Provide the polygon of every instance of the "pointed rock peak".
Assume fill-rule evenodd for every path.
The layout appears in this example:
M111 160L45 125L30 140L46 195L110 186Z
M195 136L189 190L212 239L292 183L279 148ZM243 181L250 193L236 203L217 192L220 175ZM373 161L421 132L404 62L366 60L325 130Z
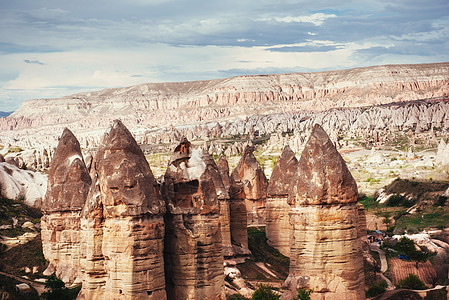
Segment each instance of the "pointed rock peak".
M136 153L141 152L140 148L131 133L126 127L120 120L114 120L113 123L109 129L105 134L103 138L103 148L107 150L114 151L122 150L131 152Z
M217 168L215 161L210 153L205 149L202 150L201 156L205 164L208 165L214 166L214 168Z
M289 145L286 145L283 150L280 157L279 156L279 161L283 161L287 162L294 158L295 159L296 159L295 154L292 150Z
M120 121L116 120L105 134L103 141L104 144L100 146L93 162L91 172L96 172L98 177L99 190L101 193L101 199L105 212L105 216L126 216L130 215L134 216L148 213L155 214L161 213L163 208L160 200L157 183L148 164L142 151L130 132Z
M292 205L329 204L352 203L357 202L357 186L355 181L348 169L345 162L335 147L322 127L316 124L313 129L310 138L306 144L299 161L298 168L296 176L293 180L289 195L289 203Z
M56 211L66 211L79 210L83 207L91 181L81 153L80 145L77 139L69 129L65 128L61 136L53 157L49 170L47 190L46 195L43 202L42 209L47 212Z
M275 166L272 172L268 188L268 195L273 196L284 196L288 194L289 188L293 178L297 170L298 165L298 161L295 156L295 154L287 144L284 149Z
M67 128L65 128L59 140L59 142L54 155L53 162L55 159L58 164L62 160L64 160L74 155L75 155L82 159L81 150L79 142L73 133Z
M218 159L217 163L217 167L221 170L226 171L224 172L228 174L229 177L229 164L225 156L223 155L221 155Z
M253 154L254 150L254 146L248 145L247 145L244 150L243 155L243 157Z

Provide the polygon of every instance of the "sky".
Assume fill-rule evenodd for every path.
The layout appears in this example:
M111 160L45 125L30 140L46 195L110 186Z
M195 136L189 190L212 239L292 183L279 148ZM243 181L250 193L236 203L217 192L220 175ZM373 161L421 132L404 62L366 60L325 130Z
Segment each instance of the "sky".
M153 82L170 82L215 79L241 75L324 71L388 64L447 62L449 58L449 0L378 0L372 1L316 0L312 1L290 0L210 0L206 1L190 0L79 0L0 0L0 111L15 111L24 100L59 97L81 92Z

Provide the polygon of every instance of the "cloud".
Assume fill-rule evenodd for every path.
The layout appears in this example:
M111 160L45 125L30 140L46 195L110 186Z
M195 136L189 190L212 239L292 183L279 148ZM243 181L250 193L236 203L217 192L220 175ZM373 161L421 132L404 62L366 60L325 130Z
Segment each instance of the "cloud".
M43 63L38 60L33 60L25 59L24 62L28 64L33 64L44 65L44 63Z
M11 110L11 104L16 108L24 99L56 97L100 87L124 86L146 82L177 81L207 79L247 74L277 73L327 70L392 63L411 63L449 61L449 17L449 0L430 0L423 4L417 0L394 1L390 0L357 1L335 0L296 1L292 0L277 1L273 0L248 1L234 0L225 1L137 0L59 1L55 0L29 1L4 1L0 15L0 110Z

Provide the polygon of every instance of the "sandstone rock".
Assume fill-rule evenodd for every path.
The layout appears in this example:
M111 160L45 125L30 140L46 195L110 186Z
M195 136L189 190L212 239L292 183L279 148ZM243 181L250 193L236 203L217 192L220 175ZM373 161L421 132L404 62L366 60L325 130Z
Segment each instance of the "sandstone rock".
M247 146L244 151L243 155L238 164L231 174L230 183L230 195L232 200L240 199L244 200L246 208L248 225L265 225L265 213L267 189L268 181L253 153L255 147ZM231 215L232 217L233 208L231 208Z
M42 210L44 214L41 220L41 232L44 256L49 260L50 268L54 268L57 276L67 283L72 283L75 279L81 275L80 270L80 231L81 227L80 220L80 214L85 202L91 181L82 157L79 142L70 130L66 128L63 132L53 158L49 171L47 191L42 204Z
M293 227L289 275L285 283L289 290L282 296L286 299L292 299L299 288L309 288L313 290L312 299L365 299L364 277L361 241L357 227L361 222L359 218L359 209L357 205L357 186L344 161L324 131L319 125L315 125L299 161L298 170L292 184L289 194L289 204L291 205L290 220Z
M129 131L120 121L116 120L108 132L104 134L103 143L98 150L93 162L91 172L93 180L86 204L83 209L82 216L82 254L83 283L79 299L136 299L166 299L163 253L164 224L163 217L165 207L159 193L158 186L144 155Z
M289 219L290 205L287 203L288 193L292 179L297 171L298 163L294 153L289 146L286 146L273 169L268 187L268 193L266 207L266 234L269 244L280 251L284 256L290 256L290 237L291 227Z
M165 262L167 293L168 299L224 299L224 277L222 239L220 224L220 204L217 198L217 191L208 167L202 158L200 152L191 145L184 137L170 159L164 178L162 189L167 205L165 247Z
M23 170L14 165L12 165L6 162L0 162L0 194L5 198L24 201L27 205L38 208L41 208L42 203L47 187L47 180L46 176L40 173L27 170Z
M220 218L222 241L223 251L224 257L230 257L234 255L234 251L231 243L230 222L229 194L223 183L221 174L216 163L211 155L207 151L203 151L202 156L203 161L206 165L206 171L213 182L217 193L217 198L220 204Z

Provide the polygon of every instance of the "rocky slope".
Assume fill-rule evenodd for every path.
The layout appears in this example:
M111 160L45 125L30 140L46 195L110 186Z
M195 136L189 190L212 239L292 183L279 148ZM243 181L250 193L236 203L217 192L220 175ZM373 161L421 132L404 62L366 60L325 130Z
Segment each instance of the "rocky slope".
M281 74L250 76L241 76L222 79L189 82L144 84L123 88L107 89L99 91L73 95L55 99L26 100L16 112L6 118L0 119L0 130L13 130L51 125L52 129L59 124L69 124L73 130L92 128L105 127L119 115L128 126L134 127L138 125L159 126L162 120L168 120L174 124L189 123L258 112L278 112L302 109L321 110L337 107L346 107L363 106L401 101L440 97L449 95L449 62L436 64L402 65L390 65L326 72ZM61 128L56 128L59 133Z

